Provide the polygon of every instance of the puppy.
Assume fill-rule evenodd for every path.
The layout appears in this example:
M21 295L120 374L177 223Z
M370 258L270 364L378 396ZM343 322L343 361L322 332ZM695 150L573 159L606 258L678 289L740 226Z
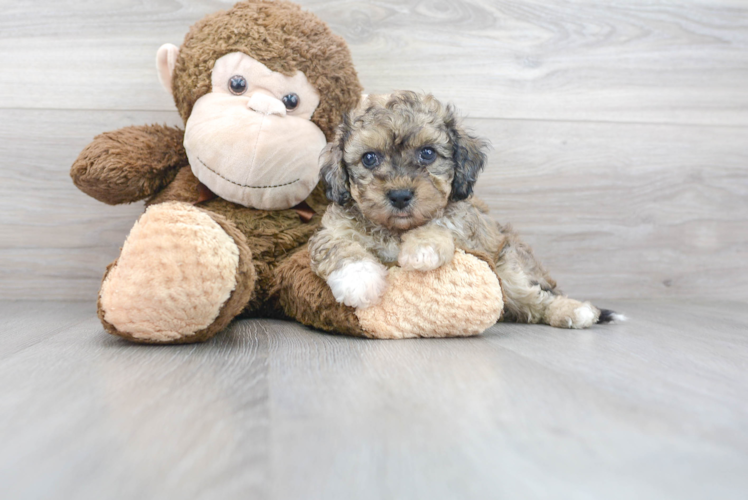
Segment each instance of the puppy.
M485 254L493 260L505 294L504 319L518 322L543 323L562 328L585 328L597 322L608 322L616 319L615 313L563 296L531 251L508 226L502 226L487 216L485 205L472 196L473 186L486 161L486 142L467 133L452 107L443 105L432 96L403 91L387 95L367 96L358 108L345 117L333 142L327 145L320 158L328 198L332 201L323 218L320 230L309 241L313 271L327 281L337 301L356 308L366 308L378 302L386 287L387 266L398 265L404 269L422 271L432 270L450 262L456 247Z

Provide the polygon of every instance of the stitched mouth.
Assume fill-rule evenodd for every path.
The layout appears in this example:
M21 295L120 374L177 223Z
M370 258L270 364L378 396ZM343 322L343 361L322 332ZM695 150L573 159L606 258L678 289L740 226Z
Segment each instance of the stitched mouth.
M226 181L231 183L240 187L254 189L262 189L275 188L287 186L295 183L301 180L300 178L284 183L275 185L271 185L257 186L241 184L227 178L207 165L203 160L198 157L197 158L203 166L216 175L220 177Z

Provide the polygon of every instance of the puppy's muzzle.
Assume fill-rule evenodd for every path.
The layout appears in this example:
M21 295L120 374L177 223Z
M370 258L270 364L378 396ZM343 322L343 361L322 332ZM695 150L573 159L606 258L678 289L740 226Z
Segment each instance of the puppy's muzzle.
M403 209L407 207L411 202L413 198L414 194L413 190L409 189L399 189L397 190L392 190L387 192L387 196L392 206L399 209Z

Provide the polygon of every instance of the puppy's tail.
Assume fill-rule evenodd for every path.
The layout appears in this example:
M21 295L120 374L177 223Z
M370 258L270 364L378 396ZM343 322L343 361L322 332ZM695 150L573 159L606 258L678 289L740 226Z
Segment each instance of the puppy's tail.
M627 317L624 315L611 310L605 309L600 309L600 315L597 322L599 324L607 324L620 323L626 321Z

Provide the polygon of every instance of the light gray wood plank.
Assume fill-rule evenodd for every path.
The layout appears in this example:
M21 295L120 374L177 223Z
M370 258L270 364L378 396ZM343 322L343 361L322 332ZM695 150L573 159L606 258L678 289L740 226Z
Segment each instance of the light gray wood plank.
M0 485L8 498L357 498L478 498L741 499L748 485L748 340L748 312L743 304L660 301L602 303L629 314L629 323L569 332L539 325L498 324L480 337L464 339L373 341L323 334L287 322L243 319L205 345L164 347L132 345L104 333L90 305L78 305L66 318L56 303L1 303L0 339L40 334L56 319L74 323L0 360Z
M156 123L178 125L180 121L176 112L139 112L0 110L0 283L0 296L7 299L52 297L65 300L82 299L94 300L106 265L116 258L130 228L143 210L142 203L113 207L101 203L80 192L73 184L69 176L70 167L82 149L99 133L129 125Z
M303 331L291 325L275 324L281 331L270 337L271 383L274 423L274 468L289 481L275 483L276 498L706 498L716 496L739 499L745 491L748 466L748 438L745 372L747 315L744 306L657 304L614 304L632 315L629 324L595 328L582 332L553 330L548 327L500 324L479 338L464 340L353 343L346 339Z
M748 148L748 128L676 127L655 125L484 120L468 121L475 132L490 139L493 145L489 163L475 190L492 207L492 216L503 223L512 223L569 294L588 298L689 297L748 301Z
M37 302L18 302L0 301L0 316L2 323L0 330L0 360L12 355L24 349L46 340L59 333L88 320L96 314L96 306L94 302L45 302L41 304Z
M702 297L748 301L748 150L748 128L498 120L468 120L469 127L493 143L489 164L478 183L476 192L490 205L497 220L512 223L568 293L583 298L668 297ZM126 125L156 122L178 124L176 113L134 112L0 110L0 269L0 298L95 299L104 267L115 258L131 226L142 211L142 205L108 207L77 191L68 177L69 166L86 143L97 133Z
M82 322L0 361L0 444L0 483L5 498L264 498L266 490L269 426L265 337L256 335L253 323L240 323L207 345L162 347L133 345L105 333L90 306L77 316ZM29 325L27 332L13 331L13 336L34 332L34 324L56 317L45 304L37 305L35 318L26 306L15 321Z
M482 0L431 2L393 0L351 3L323 0L299 2L319 15L349 42L361 78L368 92L410 89L430 91L442 98L454 101L474 117L748 125L748 10L743 2L732 1L604 3L594 2L527 2ZM189 2L159 1L144 3L131 0L93 4L86 2L59 3L46 0L32 4L15 1L0 18L0 108L12 108L172 110L172 102L159 86L153 66L155 52L163 42L180 43L189 26L206 14L234 3L209 1Z

